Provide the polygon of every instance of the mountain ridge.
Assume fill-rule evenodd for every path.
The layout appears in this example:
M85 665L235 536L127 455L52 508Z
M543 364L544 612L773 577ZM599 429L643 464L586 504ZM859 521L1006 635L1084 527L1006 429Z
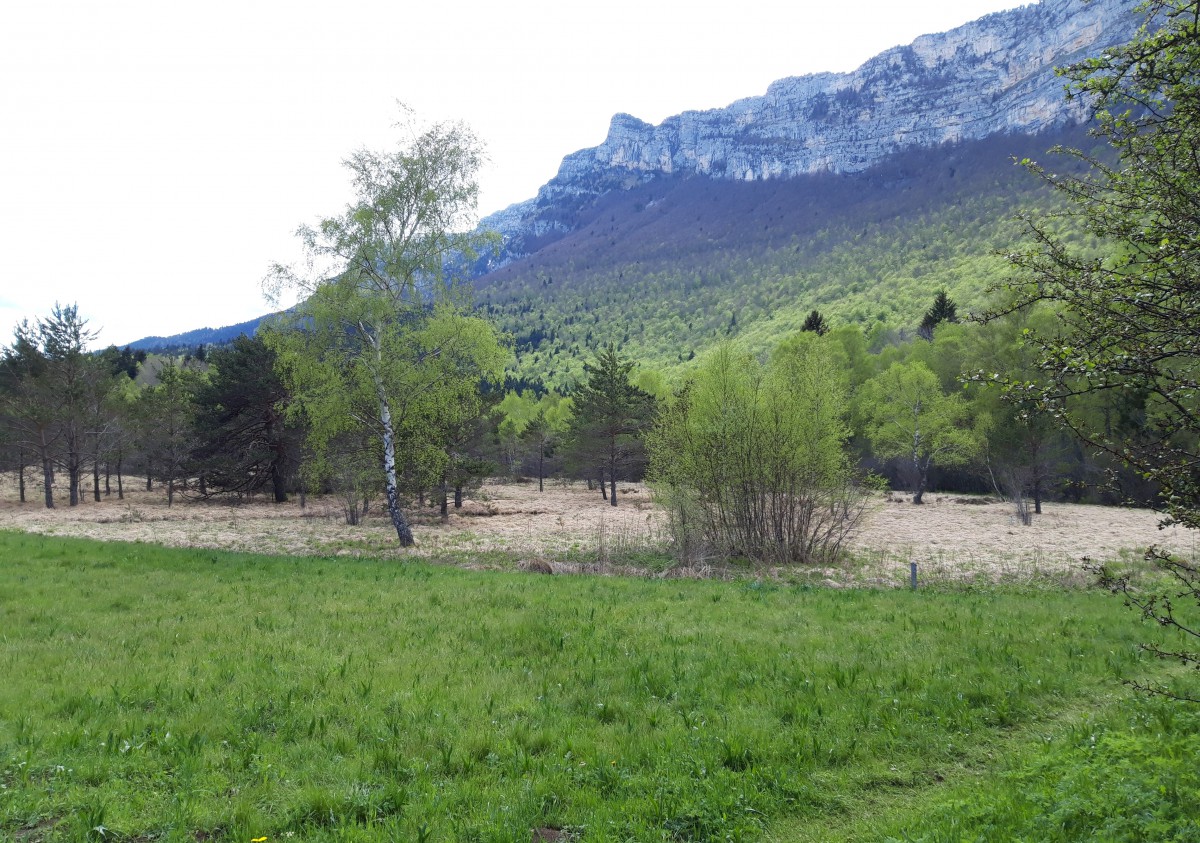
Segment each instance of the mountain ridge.
M615 114L603 144L566 155L557 173L534 197L484 218L480 226L501 232L502 248L470 268L480 306L515 338L518 374L568 383L602 337L630 343L629 351L659 366L682 360L718 336L747 335L764 348L773 336L793 329L801 303L873 329L908 325L922 281L941 284L968 303L1003 269L992 252L1018 233L1010 219L1034 193L1030 177L1007 163L1012 156L1039 156L1051 143L1086 144L1087 103L1066 101L1054 67L1128 40L1138 25L1134 0L1046 0L982 18L883 52L849 73L822 73L776 80L762 96L745 97L722 109L682 112L655 126L626 114ZM205 331L137 341L134 348L177 347L218 340ZM976 243L964 243L959 212L966 207ZM870 243L871 254L846 257L856 242ZM897 301L880 301L885 284L899 291ZM251 334L259 319L236 326Z
M501 253L475 268L482 275L527 255L573 230L573 213L611 190L627 189L654 178L688 172L714 178L750 181L829 172L859 172L902 150L980 139L997 134L1034 134L1088 119L1088 103L1067 100L1054 68L1129 39L1138 25L1134 0L1045 0L1039 3L990 14L945 32L920 36L911 43L884 51L848 73L818 73L775 80L764 95L742 98L723 108L682 112L654 125L627 114L614 114L604 143L565 155L556 176L540 188L536 196L484 218L480 226L500 232L503 242Z

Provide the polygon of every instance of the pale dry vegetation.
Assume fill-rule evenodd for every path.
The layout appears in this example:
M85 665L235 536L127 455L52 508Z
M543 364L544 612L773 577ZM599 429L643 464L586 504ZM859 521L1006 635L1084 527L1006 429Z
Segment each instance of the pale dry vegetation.
M655 567L652 557L666 552L665 516L644 484L619 484L616 509L581 483L548 483L540 494L535 483L488 483L443 522L435 509L414 510L415 549L400 549L384 508L376 502L362 526L347 527L336 499L310 497L303 508L297 498L279 506L262 497L248 502L182 501L168 508L164 490L145 491L143 481L128 479L124 501L113 494L95 504L88 495L79 507L43 508L39 486L27 488L28 503L19 504L14 477L8 474L0 484L0 527L46 534L295 555L453 558L469 566L515 566L538 570L545 561L555 572L634 572ZM845 566L810 572L828 585L861 582L880 584L905 582L910 562L917 562L921 578L963 578L1016 581L1045 577L1061 580L1081 576L1081 559L1136 561L1151 543L1191 556L1194 552L1195 535L1181 528L1159 529L1157 514L1143 510L1050 502L1029 527L1020 524L1012 504L955 495L928 495L926 505L916 506L894 494L877 497L850 548L855 560ZM703 568L674 572L693 576L716 572Z

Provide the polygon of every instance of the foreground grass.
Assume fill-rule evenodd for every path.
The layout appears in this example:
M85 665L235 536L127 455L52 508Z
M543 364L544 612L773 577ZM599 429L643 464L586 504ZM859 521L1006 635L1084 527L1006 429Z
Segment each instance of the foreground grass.
M21 841L298 839L318 841L462 840L528 841L536 829L559 829L578 840L734 840L759 838L777 823L841 823L872 794L939 791L938 783L1056 713L1103 709L1120 691L1116 678L1144 670L1135 645L1147 635L1102 594L1043 591L927 592L812 591L769 584L547 577L463 571L414 563L279 558L0 533L0 832Z

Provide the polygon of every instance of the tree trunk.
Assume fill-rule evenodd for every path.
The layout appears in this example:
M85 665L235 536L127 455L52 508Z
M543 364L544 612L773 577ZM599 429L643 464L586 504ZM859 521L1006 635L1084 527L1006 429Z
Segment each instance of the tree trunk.
M544 492L544 450L539 449L538 458L538 481L539 493Z
M93 463L93 496L94 502L100 502L101 500L99 463L98 460Z
M610 492L609 501L612 507L617 507L617 482L616 475L619 462L618 457L617 439L615 435L610 435L609 440L608 470L610 485Z
M175 480L173 475L167 480L168 503L168 507L172 507L175 488Z
M439 492L440 502L440 517L444 520L448 519L448 485L444 477L440 484Z
M105 464L104 495L107 496L111 496L111 464L107 459Z
M287 502L288 498L286 490L286 479L283 472L281 460L277 455L276 459L272 464L272 483L274 503L283 503Z
M43 452L42 459L44 490L44 498L46 508L54 508L53 493L53 469L48 452Z
M146 469L147 473L146 478L146 491L153 491L152 480L152 460L147 459Z
M80 496L79 491L81 479L79 462L75 454L68 454L68 474L70 487L69 498L69 506L74 507L80 503Z
M18 474L19 484L19 499L22 504L26 503L26 487L25 474L26 466L23 449L19 454L19 470Z
M455 486L454 499L454 505L455 509L461 509L463 504L463 486L460 484Z
M599 473L599 486L604 500L608 501L608 496L607 485L605 481L604 471L602 469Z
M1034 510L1035 514L1042 515L1042 482L1039 476L1033 483Z
M411 528L400 507L396 468L395 441L390 408L379 374L375 374L375 384L380 414L384 452L385 489L389 513L401 547L412 547L415 543Z
M37 450L42 465L44 490L44 500L46 508L54 508L53 491L54 474L50 451L51 443L47 438L45 428L39 431L40 440Z
M917 482L917 487L914 494L912 503L919 505L923 504L923 495L926 489L927 483L928 466L924 469L918 469Z
M117 477L118 497L120 500L124 500L123 489L123 475L122 471L123 461L123 456L119 456L117 463Z

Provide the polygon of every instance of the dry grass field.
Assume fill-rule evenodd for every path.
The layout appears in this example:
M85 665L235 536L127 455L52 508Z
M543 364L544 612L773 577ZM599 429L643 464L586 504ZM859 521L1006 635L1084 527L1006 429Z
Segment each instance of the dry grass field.
M347 527L337 500L325 497L276 505L263 498L248 502L178 500L168 508L164 490L145 491L144 482L127 478L125 500L113 494L96 503L88 499L73 509L62 499L53 511L43 508L38 485L27 488L28 503L19 504L14 476L0 482L0 527L48 534L297 555L369 555L387 558L452 558L482 567L519 565L544 559L558 572L639 572L638 559L662 550L666 542L665 520L646 486L621 483L616 509L582 484L549 483L541 494L533 483L488 483L443 522L434 510L413 512L418 547L401 551L381 504L376 504L363 525ZM1051 502L1029 527L1020 525L1011 505L936 493L925 506L915 506L895 494L877 498L852 545L854 562L840 568L808 572L829 585L859 583L899 583L906 579L909 561L918 563L921 577L1020 581L1048 577L1060 580L1080 575L1081 558L1134 560L1152 542L1189 555L1195 551L1195 535L1177 528L1159 531L1155 512ZM673 571L691 577L715 571Z

